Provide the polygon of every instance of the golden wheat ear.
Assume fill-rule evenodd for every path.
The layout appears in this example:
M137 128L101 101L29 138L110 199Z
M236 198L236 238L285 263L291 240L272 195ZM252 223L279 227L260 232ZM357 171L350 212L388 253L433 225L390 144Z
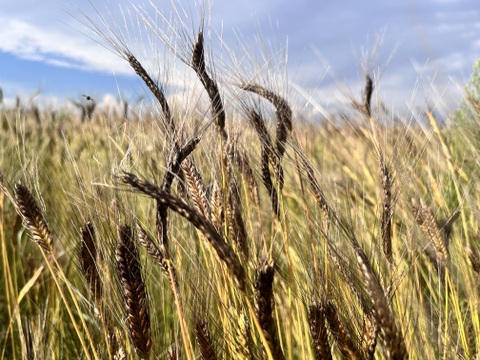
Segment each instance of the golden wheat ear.
M442 265L444 265L449 255L448 244L443 232L439 225L431 208L421 199L419 204L415 198L412 198L412 210L416 221L420 226L425 235L432 245L435 251L435 255Z
M143 359L149 359L152 342L151 337L149 307L146 287L142 277L141 266L137 249L134 238L134 233L129 226L122 224L117 227L118 236L118 240L115 253L116 267L117 273L121 284L123 301L125 310L126 322L132 342L139 357Z
M346 324L342 320L339 315L337 309L335 305L332 301L328 301L325 303L324 310L325 318L331 333L336 342L338 350L344 359L358 359L362 354L355 343L352 334L353 332L346 328Z
M384 254L387 260L391 264L393 264L392 243L392 218L393 216L396 197L393 190L394 177L390 168L386 163L381 153L378 151L378 161L380 166L380 170L382 193L382 203L381 226L382 245Z
M15 202L17 206L17 210L21 216L26 227L29 231L32 237L33 241L37 243L41 247L48 252L52 251L53 238L47 223L37 204L37 203L30 191L25 185L20 184L16 184L14 190Z
M363 334L362 339L361 345L364 355L365 360L371 360L374 358L379 330L380 330L375 319L373 312L370 312L365 315L362 334Z

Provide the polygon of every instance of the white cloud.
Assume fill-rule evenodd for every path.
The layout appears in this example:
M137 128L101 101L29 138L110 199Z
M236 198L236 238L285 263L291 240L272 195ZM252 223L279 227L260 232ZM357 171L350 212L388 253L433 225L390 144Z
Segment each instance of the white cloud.
M0 33L0 50L4 52L12 54L23 59L45 62L52 65L70 68L77 68L85 70L121 74L126 74L131 75L132 71L126 63L115 54L106 50L83 35L73 36L74 32L66 32L67 28L54 30L32 24L18 19L12 18L0 17L0 23L2 23L2 30Z

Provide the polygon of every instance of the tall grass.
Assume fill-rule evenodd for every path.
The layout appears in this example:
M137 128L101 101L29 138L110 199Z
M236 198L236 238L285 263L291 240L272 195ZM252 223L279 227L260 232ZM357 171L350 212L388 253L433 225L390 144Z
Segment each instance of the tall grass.
M362 101L354 103L351 117L339 122L310 123L299 121L286 92L259 77L255 82L246 75L234 84L225 84L208 53L203 19L198 31L181 44L181 57L198 78L211 107L201 118L171 102L156 74L149 74L121 36L92 25L95 31L132 66L158 103L158 110L128 119L93 113L90 120L68 119L40 123L29 110L3 109L0 154L0 232L1 252L0 333L2 358L173 359L344 359L469 359L478 356L480 346L478 210L479 206L478 139L465 123L474 123L479 114L474 106L463 121L448 125L425 108L424 119L392 118L371 99L375 85L368 74Z

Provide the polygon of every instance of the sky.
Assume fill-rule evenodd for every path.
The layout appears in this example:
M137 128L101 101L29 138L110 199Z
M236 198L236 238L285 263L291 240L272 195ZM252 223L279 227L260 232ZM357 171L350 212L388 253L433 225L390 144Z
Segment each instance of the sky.
M477 0L374 0L370 1L280 0L211 0L208 7L207 40L214 58L225 60L233 53L236 60L233 70L250 54L263 67L283 75L282 81L288 80L289 90L304 107L326 112L352 96L360 98L365 68L375 78L376 95L389 107L401 109L429 104L441 110L452 111L461 99L464 84L468 81L473 64L480 56L480 6ZM82 94L88 94L100 102L112 102L121 97L133 102L148 95L145 88L125 61L107 46L101 36L89 30L87 17L100 25L102 18L126 39L128 47L157 78L163 81L168 76L161 72L175 59L171 50L163 46L159 38L164 34L170 34L162 16L182 34L193 35L202 7L193 0L176 0L178 13L172 12L171 0L98 0L65 0L0 0L0 81L5 103L12 104L16 96L46 107L53 107L82 99ZM188 75L179 75L175 71L192 72L176 65L169 68L169 95L174 96L176 91L188 91ZM183 55L181 44L175 43L175 37L169 36L169 45ZM220 73L232 70L226 66L215 69ZM185 25L179 25L179 17Z

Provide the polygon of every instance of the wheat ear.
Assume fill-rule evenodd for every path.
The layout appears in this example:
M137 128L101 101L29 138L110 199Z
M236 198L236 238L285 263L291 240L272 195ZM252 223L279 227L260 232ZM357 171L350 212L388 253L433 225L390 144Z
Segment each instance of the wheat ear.
M327 301L325 305L324 312L326 320L329 326L331 332L337 343L337 346L341 354L343 359L358 359L361 355L361 351L357 347L353 341L351 336L345 325L340 318L337 312L337 310L333 302Z
M379 328L376 321L375 316L372 312L366 314L364 320L363 329L362 334L363 332L362 340L361 344L364 355L365 360L373 360L376 348L377 341L379 330Z
M258 84L252 83L242 84L240 87L244 90L255 93L272 103L276 110L278 121L276 132L276 146L280 160L282 158L285 152L285 144L292 129L292 111L287 101L282 97L276 93Z
M208 240L215 250L220 259L224 262L230 270L241 291L245 291L245 273L236 254L231 247L224 240L217 231L211 222L196 210L191 207L182 200L172 195L167 193L156 186L144 180L142 180L130 173L124 172L119 178L125 183L135 188L145 194L157 200L158 203L166 205L171 209L186 219L196 227Z
M52 251L53 238L47 223L38 206L36 201L26 186L21 184L16 184L14 190L15 201L23 221L31 234L33 241L49 253Z
M441 264L444 264L448 257L448 249L446 241L444 236L431 209L421 200L419 205L417 201L412 197L412 207L413 213L417 222L428 239L432 244L435 250L437 258L440 260Z
M166 125L167 130L170 130L172 134L175 132L175 125L171 113L170 108L165 95L161 88L160 88L156 82L154 82L148 73L142 65L134 55L128 52L124 55L127 60L132 68L139 77L143 80L145 84L159 102L165 117Z
M274 265L271 261L266 263L257 270L257 280L255 286L255 293L256 315L260 324L269 347L270 348L275 359L281 360L285 358L279 342L278 336L275 325L274 316L274 302L273 291L274 269Z
M193 48L193 51L191 65L207 92L211 103L212 114L219 131L225 141L227 139L227 135L225 129L225 113L222 100L217 83L211 78L207 72L205 62L203 30L200 30Z
M142 277L141 268L138 251L134 239L134 234L131 228L126 225L122 224L117 227L118 235L118 241L115 254L117 273L121 283L123 300L125 309L127 325L132 342L139 357L147 360L150 356L151 344L152 346L151 338L150 319L147 292L145 284Z
M95 230L93 225L90 221L86 221L81 230L81 265L83 274L88 284L90 291L98 302L101 298L102 294L102 285L100 275L98 271L97 260L97 252Z
M325 325L325 313L324 308L321 304L317 303L312 303L308 308L308 321L312 340L312 344L316 360L331 360L332 358L331 350L328 338L328 334L327 329Z
M392 313L389 307L385 293L364 251L358 244L356 239L352 239L352 244L357 257L357 261L364 279L365 286L372 302L373 309L372 309L375 319L381 330L384 339L388 359L404 359L408 358L408 354L405 345L401 331L398 330Z
M209 332L206 322L201 319L197 316L195 319L195 334L196 340L200 350L202 360L216 360L217 358L214 345Z
M378 161L380 166L380 170L382 193L382 201L381 227L382 245L384 254L387 260L391 264L393 264L392 245L392 222L395 200L392 191L394 178L390 169L387 165L381 153L378 151Z

